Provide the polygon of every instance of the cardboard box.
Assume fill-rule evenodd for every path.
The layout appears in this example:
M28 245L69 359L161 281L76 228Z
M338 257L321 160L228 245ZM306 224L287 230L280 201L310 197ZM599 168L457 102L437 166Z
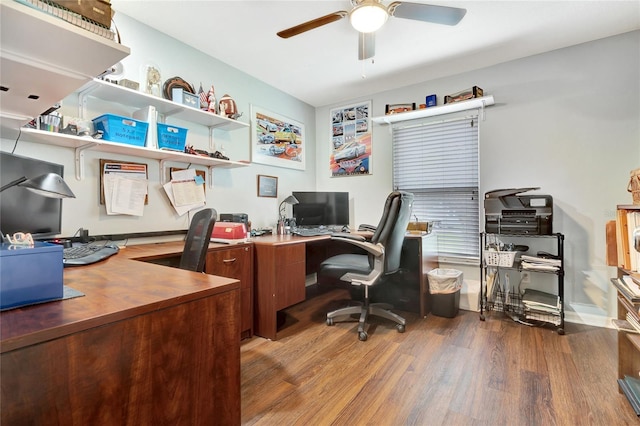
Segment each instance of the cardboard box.
M467 100L474 98L483 97L483 90L476 86L471 87L473 88L468 89L449 95L445 96L444 103L446 104L454 102L462 101Z
M34 246L21 246L2 243L0 249L0 309L4 309L59 299L63 298L63 249L61 245L40 242L36 242Z
M112 12L110 2L109 0L52 0L52 2L79 14L92 21L107 28L111 28Z

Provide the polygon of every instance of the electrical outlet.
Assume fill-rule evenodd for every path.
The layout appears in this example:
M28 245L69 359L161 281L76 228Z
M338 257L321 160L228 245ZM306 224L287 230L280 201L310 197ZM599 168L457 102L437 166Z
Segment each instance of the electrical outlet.
M521 272L521 284L525 284L525 285L530 283L530 273L528 272Z

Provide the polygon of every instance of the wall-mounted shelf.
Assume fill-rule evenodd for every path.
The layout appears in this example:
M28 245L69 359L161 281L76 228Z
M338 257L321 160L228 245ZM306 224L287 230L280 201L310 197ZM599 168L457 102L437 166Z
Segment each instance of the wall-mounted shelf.
M137 108L143 108L150 105L155 106L158 113L166 116L170 116L212 128L225 130L227 131L242 128L247 128L249 124L236 120L224 117L184 105L171 101L97 79L93 79L79 90L79 115L85 117L84 111L86 107L87 97L93 97L107 101L114 102Z
M84 176L84 151L88 149L98 151L160 160L160 169L161 177L165 162L169 161L192 164L208 166L210 178L208 182L212 183L212 168L236 168L249 166L249 163L239 162L189 154L173 151L153 149L95 139L86 137L82 137L27 128L23 128L21 138L33 142L71 148L75 149L76 179L81 180Z
M391 124L399 122L435 116L473 109L482 109L487 106L494 105L494 97L490 95L485 97L476 98L465 101L461 101L448 104L395 114L391 114L372 118L372 122L380 124Z
M131 49L120 44L76 26L65 21L14 1L3 1L0 4L0 85L4 88L0 93L0 119L2 127L18 128L43 112L128 55ZM29 97L37 96L37 100Z

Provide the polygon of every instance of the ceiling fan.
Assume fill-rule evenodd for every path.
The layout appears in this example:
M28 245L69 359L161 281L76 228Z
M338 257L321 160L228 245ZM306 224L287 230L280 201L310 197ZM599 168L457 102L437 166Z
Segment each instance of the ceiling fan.
M353 7L350 11L339 11L317 18L278 32L277 35L282 38L288 38L339 20L348 16L353 27L359 32L358 55L360 60L371 58L375 53L375 31L382 27L389 16L394 17L446 25L455 25L466 15L466 9L400 1L395 1L386 6L382 4L380 0L351 0Z

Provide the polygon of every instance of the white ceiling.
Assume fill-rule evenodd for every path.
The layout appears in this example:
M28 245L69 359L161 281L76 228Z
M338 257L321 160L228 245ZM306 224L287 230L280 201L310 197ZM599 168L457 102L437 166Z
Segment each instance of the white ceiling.
M276 32L339 10L351 10L350 0L299 1L137 0L111 0L113 10L126 14L301 100L317 107L341 101L365 97L371 94L441 77L455 74L630 31L640 29L640 0L610 1L444 1L412 0L413 2L467 8L467 14L457 26L447 26L391 17L376 34L376 54L373 60L361 61L357 59L357 33L346 18L288 39L278 38Z

